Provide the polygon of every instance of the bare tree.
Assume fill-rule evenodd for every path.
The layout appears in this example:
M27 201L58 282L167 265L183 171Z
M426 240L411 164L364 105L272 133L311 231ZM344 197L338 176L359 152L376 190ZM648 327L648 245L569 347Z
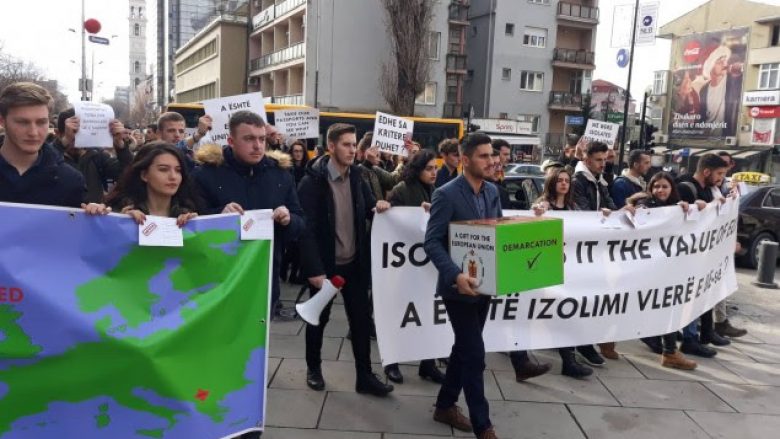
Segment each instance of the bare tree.
M69 106L67 96L60 92L56 80L47 80L39 67L32 63L21 60L5 52L0 42L0 91L7 86L17 82L33 82L38 84L47 89L54 99L53 106L53 114L56 114L65 109Z
M434 11L434 0L381 0L384 11L388 34L390 38L393 56L383 65L380 81L381 92L392 112L399 115L410 116L414 114L415 100L424 90L429 76L430 66L429 42Z
M135 87L133 99L129 114L129 120L132 127L141 127L154 121L155 116L151 110L152 104L152 97L150 88L142 86Z
M101 103L108 105L113 109L115 118L121 120L127 127L129 120L130 110L127 103L124 100L111 98L109 99L103 99Z

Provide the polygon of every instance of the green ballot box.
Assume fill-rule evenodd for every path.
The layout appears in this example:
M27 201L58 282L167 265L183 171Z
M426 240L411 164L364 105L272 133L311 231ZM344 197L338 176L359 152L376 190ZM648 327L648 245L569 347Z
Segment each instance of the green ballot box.
M470 277L477 279L479 285L476 289L480 294L491 295L506 295L539 288L562 284L564 280L563 231L563 223L561 219L538 217L511 217L507 218L452 222L449 229L450 253L453 261Z

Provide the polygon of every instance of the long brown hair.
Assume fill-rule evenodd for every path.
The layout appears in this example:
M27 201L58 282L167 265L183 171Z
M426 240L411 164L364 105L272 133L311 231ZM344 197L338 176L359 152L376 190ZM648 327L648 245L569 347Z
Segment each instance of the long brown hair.
M566 208L573 209L575 206L572 194L572 190L573 178L571 173L565 168L555 168L548 171L547 177L545 179L543 192L537 202L546 201L552 206L555 206L557 199L557 192L556 188L559 176L564 173L568 176L570 181L569 190L564 196L564 204Z

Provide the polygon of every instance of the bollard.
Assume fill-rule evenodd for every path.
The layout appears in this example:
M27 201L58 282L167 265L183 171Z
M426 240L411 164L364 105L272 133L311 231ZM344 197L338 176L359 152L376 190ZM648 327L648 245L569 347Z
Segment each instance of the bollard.
M759 265L758 263L757 279L752 284L762 288L778 289L778 284L774 282L774 278L777 261L779 244L777 242L765 241L760 244L758 257Z

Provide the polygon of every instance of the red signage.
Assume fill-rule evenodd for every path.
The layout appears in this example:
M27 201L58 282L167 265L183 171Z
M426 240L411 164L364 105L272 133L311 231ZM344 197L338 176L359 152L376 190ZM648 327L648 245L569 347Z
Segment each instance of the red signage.
M699 59L701 52L701 43L697 40L691 40L684 46L683 53L683 59L686 64L692 64L696 63Z
M24 297L24 294L22 289L15 287L0 287L0 303L17 303L23 301Z
M762 106L760 107L750 107L750 116L753 118L759 119L780 118L780 106Z

